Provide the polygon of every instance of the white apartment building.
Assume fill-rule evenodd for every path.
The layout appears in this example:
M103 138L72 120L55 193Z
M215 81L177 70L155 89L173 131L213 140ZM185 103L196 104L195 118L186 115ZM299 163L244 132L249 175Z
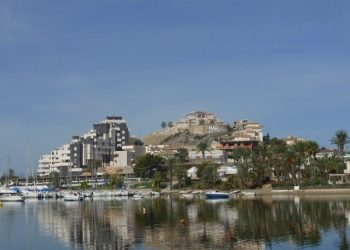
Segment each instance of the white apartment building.
M65 144L59 148L54 150L49 154L41 156L38 166L37 173L40 176L48 176L51 172L56 172L60 174L60 176L66 176L71 166L70 155L71 151L70 150L70 144Z
M123 146L128 145L130 136L126 121L119 116L108 116L106 119L93 125L93 129L81 136L74 136L70 144L66 144L58 149L52 151L50 154L44 155L39 160L37 172L39 176L43 176L48 175L53 172L59 172L61 176L67 176L69 172L73 175L80 175L84 168L88 167L89 160L100 160L104 166L107 165L113 165L115 152L121 152Z

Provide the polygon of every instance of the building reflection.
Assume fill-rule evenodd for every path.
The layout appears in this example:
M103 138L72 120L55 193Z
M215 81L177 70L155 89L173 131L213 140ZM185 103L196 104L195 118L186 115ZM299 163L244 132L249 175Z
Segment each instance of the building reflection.
M185 200L174 198L151 199L135 200L130 199L118 200L97 200L78 203L70 203L58 201L51 201L42 203L36 207L37 218L41 232L55 237L69 248L126 249L257 249L263 249L276 243L282 242L290 247L317 246L321 244L323 233L330 229L336 229L339 235L339 244L347 244L346 231L349 225L350 201L344 201L319 198L312 200L301 197L296 201L294 197L269 197L269 198L250 200L233 200L222 203L209 203L204 200Z

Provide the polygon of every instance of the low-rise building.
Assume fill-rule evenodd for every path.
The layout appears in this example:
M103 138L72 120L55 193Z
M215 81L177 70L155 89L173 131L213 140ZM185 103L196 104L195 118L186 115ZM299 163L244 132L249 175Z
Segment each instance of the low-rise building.
M281 139L289 146L296 144L298 142L304 142L307 140L305 139L300 137L296 137L296 136L291 135L286 138Z
M263 142L263 129L262 131L263 126L256 122L247 120L239 120L234 122L233 126L233 130L232 135L225 138L220 141L220 146L217 147L218 149L227 151L228 152L236 148L244 148L252 150L261 143Z
M204 154L204 160L209 160L220 163L224 162L225 158L225 152L221 150L212 150L208 151L205 151ZM189 151L189 160L192 161L203 160L203 156L202 152L194 150L190 150L192 151Z
M187 177L192 178L190 179L195 179L199 178L197 176L198 168L196 167L192 167L188 169L187 172Z

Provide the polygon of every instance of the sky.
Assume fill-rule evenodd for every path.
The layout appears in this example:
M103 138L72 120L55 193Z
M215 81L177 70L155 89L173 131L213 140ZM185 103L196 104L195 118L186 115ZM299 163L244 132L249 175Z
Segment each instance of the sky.
M10 154L12 168L24 174L29 151L35 167L40 156L70 141L72 135L80 135L92 128L92 124L102 120L108 115L121 115L126 119L132 134L141 137L159 129L162 121L175 121L193 110L204 110L212 112L223 121L231 123L237 119L251 119L263 124L265 133L273 137L285 137L293 135L316 141L322 146L330 146L330 139L338 129L349 130L350 117L347 112L350 101L350 28L349 1L299 0L288 1L284 0L181 0L65 0L55 1L33 0L0 0L0 166L5 166Z

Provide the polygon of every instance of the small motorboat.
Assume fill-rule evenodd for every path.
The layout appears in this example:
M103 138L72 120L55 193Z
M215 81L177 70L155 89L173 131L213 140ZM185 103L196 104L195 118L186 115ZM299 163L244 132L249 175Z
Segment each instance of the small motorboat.
M230 194L226 192L212 191L208 191L210 192L206 192L205 195L207 199L228 199L230 198Z

